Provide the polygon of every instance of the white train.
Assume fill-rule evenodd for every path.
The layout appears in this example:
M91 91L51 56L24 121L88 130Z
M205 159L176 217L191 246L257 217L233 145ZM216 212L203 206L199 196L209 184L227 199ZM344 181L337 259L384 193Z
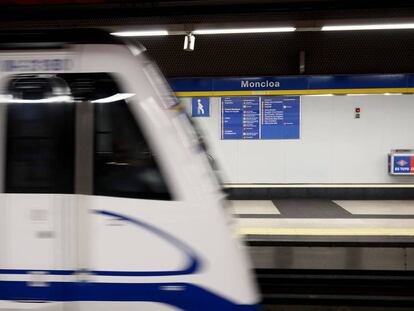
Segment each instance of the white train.
M180 109L154 64L147 59L143 49L121 44L108 34L94 31L51 31L32 34L0 34L0 310L197 310L257 310L258 298L247 258L230 224L231 220L224 209L222 195L208 161L186 116Z

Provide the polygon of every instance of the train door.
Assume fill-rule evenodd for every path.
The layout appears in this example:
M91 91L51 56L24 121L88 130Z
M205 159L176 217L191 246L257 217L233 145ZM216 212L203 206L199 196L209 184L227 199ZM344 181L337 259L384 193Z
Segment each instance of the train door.
M5 266L9 268L10 279L24 281L15 283L15 287L8 294L8 300L31 300L38 301L55 300L59 293L59 289L53 281L59 281L60 277L53 271L62 270L62 259L67 255L62 247L63 228L61 224L63 206L69 204L67 198L74 190L74 106L65 82L57 77L48 75L16 75L8 80L2 100L4 119L3 129L4 152L3 208L7 217L6 234Z
M93 139L92 166L84 169L91 171L89 182L84 185L86 194L90 190L90 195L82 196L82 204L85 217L89 219L85 234L89 239L88 245L81 246L82 267L85 271L85 281L78 284L86 296L92 292L94 302L89 302L83 310L87 310L101 301L105 301L105 308L121 310L133 307L142 310L172 310L161 303L172 299L181 288L170 286L174 277L193 274L198 266L196 255L179 237L189 226L185 202L177 200L168 187L167 176L159 163L160 157L154 150L148 134L157 128L144 128L134 114L133 105L137 103L136 95L122 92L113 76L102 74L88 75L92 87L89 92L82 95L85 101L93 104ZM121 304L115 301L130 302Z

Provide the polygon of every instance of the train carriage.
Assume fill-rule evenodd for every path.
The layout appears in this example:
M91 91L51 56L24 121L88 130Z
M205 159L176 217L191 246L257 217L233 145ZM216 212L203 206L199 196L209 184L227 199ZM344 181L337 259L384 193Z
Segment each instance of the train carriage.
M156 67L147 57L143 48L128 45L101 31L89 30L68 31L56 30L26 34L14 33L0 34L0 310L38 309L45 310L256 310L258 298L246 255L231 226L231 219L223 207L223 197L208 160L189 121L178 105Z

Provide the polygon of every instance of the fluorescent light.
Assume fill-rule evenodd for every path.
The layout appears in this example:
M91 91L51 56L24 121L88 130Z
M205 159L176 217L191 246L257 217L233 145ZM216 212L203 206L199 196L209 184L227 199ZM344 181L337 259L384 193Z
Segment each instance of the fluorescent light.
M111 35L121 37L131 37L150 36L165 36L169 34L167 30L147 30L145 31L129 31L115 32L111 33Z
M132 97L136 95L132 93L117 93L117 94L104 98L93 100L92 99L91 103L109 103L127 99Z
M414 23L404 23L402 24L387 24L355 25L342 25L324 26L320 29L323 31L342 31L363 30L376 30L397 29L414 29Z
M228 34L249 33L264 33L285 32L292 32L296 30L296 28L294 27L270 27L266 28L235 28L229 29L231 28L213 29L201 29L195 30L191 33L199 35L208 34Z

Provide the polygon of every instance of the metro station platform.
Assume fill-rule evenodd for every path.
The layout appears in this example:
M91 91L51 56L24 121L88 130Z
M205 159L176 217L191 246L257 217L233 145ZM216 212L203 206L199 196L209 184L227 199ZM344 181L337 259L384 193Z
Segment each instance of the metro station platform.
M303 235L320 236L414 236L414 201L393 201L389 200L367 201L359 201L343 200L339 201L319 200L278 200L274 201L254 200L235 200L231 202L233 213L238 219L240 233L248 235L288 235L299 236Z
M339 201L321 200L232 200L231 205L232 211L237 219L239 233L244 236L249 248L255 269L307 269L388 270L414 270L414 200L380 200L376 201L368 200L343 200Z
M340 200L336 201L324 200L232 200L231 204L232 212L238 219L239 230L241 234L248 235L283 236L384 236L407 237L414 236L414 200L375 200Z

